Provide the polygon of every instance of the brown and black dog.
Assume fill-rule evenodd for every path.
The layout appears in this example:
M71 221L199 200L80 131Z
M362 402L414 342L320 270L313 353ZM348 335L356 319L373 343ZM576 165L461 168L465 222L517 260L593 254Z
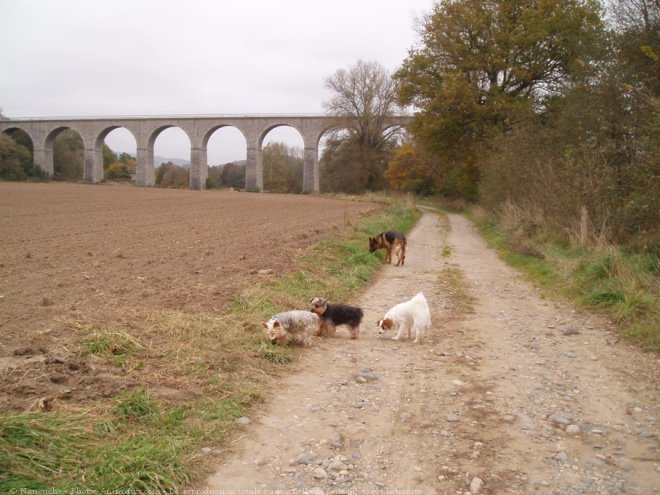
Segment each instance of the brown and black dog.
M310 300L310 311L316 314L320 319L320 326L317 335L322 336L333 336L336 331L336 326L342 325L346 325L350 332L351 339L357 339L359 334L359 327L363 317L363 311L360 307L350 306L345 304L335 303L332 304L321 298L315 297Z
M372 253L379 249L386 249L385 263L391 263L392 253L392 249L397 253L397 261L396 266L403 266L405 262L405 253L407 241L405 236L401 233L396 231L389 231L378 234L376 237L369 237L369 252Z

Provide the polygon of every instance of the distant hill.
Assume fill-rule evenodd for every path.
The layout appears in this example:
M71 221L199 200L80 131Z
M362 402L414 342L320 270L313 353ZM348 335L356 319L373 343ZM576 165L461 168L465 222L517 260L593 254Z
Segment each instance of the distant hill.
M236 160L225 163L219 164L208 164L209 167L221 167L221 168L230 163L234 164L238 166L246 166L247 162L247 160Z
M163 163L170 162L183 167L189 167L191 163L187 160L178 158L171 158L158 156L154 156L154 165L156 168ZM246 160L236 160L221 164L208 164L208 166L218 166L222 167L228 163L233 163L239 166L245 166L247 162Z
M184 167L190 167L190 161L188 160L177 158L170 158L158 156L154 155L154 166L157 167L163 163L170 162L177 165Z

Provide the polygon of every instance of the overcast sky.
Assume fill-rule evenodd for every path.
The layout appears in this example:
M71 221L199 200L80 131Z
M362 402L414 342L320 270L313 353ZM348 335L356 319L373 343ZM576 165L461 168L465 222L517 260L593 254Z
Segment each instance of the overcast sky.
M45 0L0 0L0 107L6 117L104 116L199 114L266 114L323 113L322 103L331 96L323 81L338 69L350 67L360 59L378 62L392 73L402 64L410 48L419 42L418 28L420 19L431 10L433 0ZM215 133L209 143L209 164L245 158L245 143L238 130L225 128ZM180 129L169 129L157 139L155 155L189 158L189 142ZM135 143L128 131L119 129L110 134L105 142L116 151L135 152ZM302 146L302 138L288 127L273 130L266 141L282 141L293 146Z

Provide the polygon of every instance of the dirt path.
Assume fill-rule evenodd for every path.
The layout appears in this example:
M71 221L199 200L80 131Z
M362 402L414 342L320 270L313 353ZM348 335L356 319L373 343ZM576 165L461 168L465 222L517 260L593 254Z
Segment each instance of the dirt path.
M357 303L366 311L360 340L350 341L345 330L309 350L298 372L282 380L263 414L252 419L200 492L232 494L306 493L461 494L649 494L660 493L660 464L658 454L658 360L619 343L602 322L565 305L547 301L499 260L462 217L426 212L410 236L405 268L385 266L376 282ZM423 345L377 337L375 322L392 305L408 298L423 290L431 306L433 327ZM467 301L447 280L461 272L473 310L458 310Z

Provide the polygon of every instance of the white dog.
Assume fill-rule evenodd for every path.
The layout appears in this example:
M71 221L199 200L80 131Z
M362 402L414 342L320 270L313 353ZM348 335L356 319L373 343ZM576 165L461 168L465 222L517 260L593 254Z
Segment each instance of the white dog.
M430 312L425 296L420 292L410 300L398 304L391 308L377 324L379 328L379 335L392 328L397 330L397 334L393 337L393 340L398 340L407 332L408 339L412 338L410 333L414 332L415 336L414 343L421 343L421 339L431 325Z

